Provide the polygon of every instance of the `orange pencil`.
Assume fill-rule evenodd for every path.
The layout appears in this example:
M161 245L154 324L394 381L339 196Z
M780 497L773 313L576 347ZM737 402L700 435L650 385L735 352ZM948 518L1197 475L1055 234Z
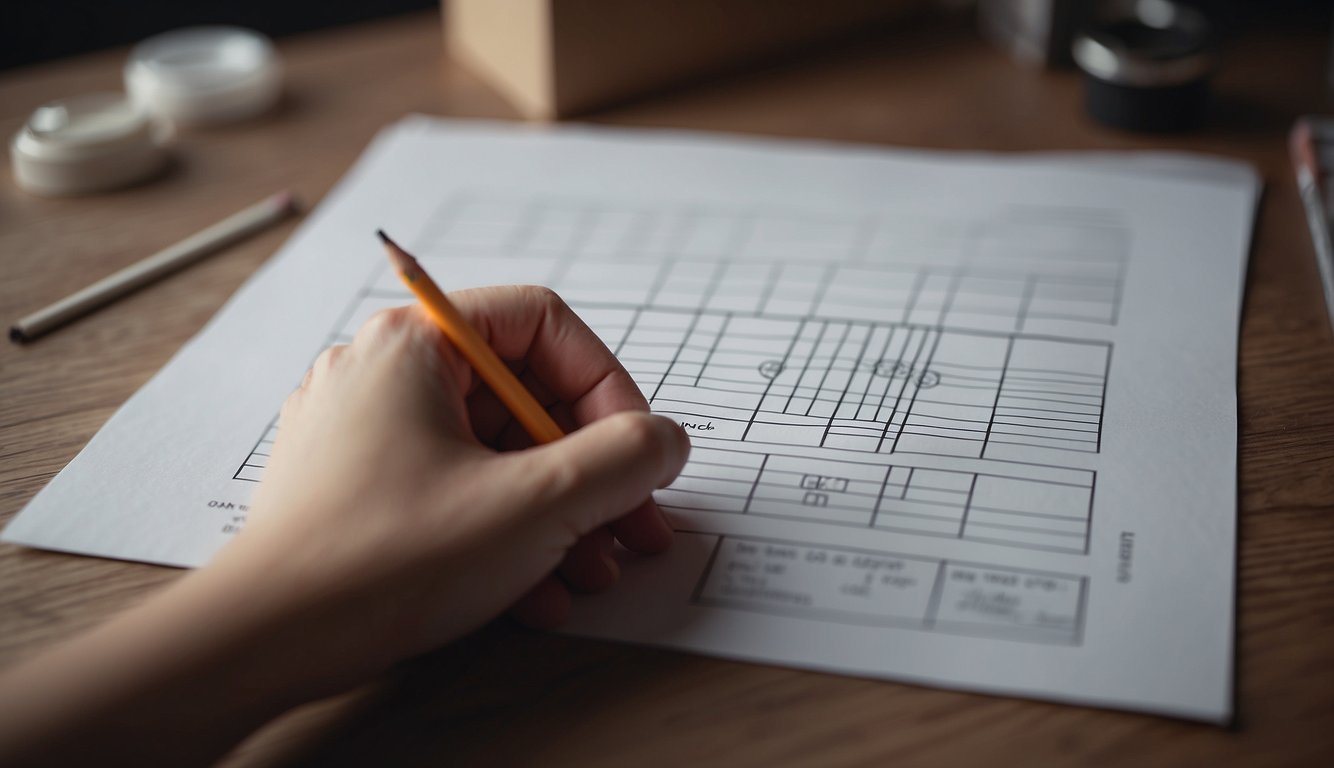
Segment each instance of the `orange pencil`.
M559 426L463 317L416 260L393 241L380 229L376 233L385 245L390 258L405 284L423 305L435 322L475 370L538 444L554 441L565 435Z

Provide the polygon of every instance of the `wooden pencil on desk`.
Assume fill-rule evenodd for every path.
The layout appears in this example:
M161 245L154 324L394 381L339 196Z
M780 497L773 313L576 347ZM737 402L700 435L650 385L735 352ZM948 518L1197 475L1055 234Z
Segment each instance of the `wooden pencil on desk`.
M285 191L269 197L155 254L124 268L77 292L19 320L10 329L10 340L21 343L30 341L190 264L279 220L298 209L296 200L290 192Z
M387 236L381 229L376 232L384 244L394 266L409 289L422 304L434 321L486 383L538 444L550 443L565 434L546 411L466 320L414 258Z

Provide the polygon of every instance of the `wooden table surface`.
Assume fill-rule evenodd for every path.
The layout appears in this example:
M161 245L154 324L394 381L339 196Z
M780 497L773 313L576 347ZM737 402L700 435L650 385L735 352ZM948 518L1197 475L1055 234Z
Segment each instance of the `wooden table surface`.
M297 711L260 732L228 758L236 765L311 763L570 765L993 763L1003 765L1054 762L1103 765L1334 764L1334 345L1284 139L1295 115L1332 108L1324 78L1329 28L1250 30L1231 43L1216 83L1220 106L1207 131L1177 138L1136 137L1101 128L1082 116L1078 75L1030 70L979 41L969 25L929 23L638 101L588 118L609 125L673 127L939 148L1000 150L1169 148L1205 151L1252 161L1267 181L1247 283L1240 356L1240 519L1235 726L1226 729L1139 715L847 678L528 632L501 623L365 689ZM162 179L113 194L64 201L28 197L0 179L0 318L7 322L281 188L291 187L313 203L332 187L379 127L409 112L509 118L510 109L475 78L449 65L442 55L438 14L422 14L283 40L291 94L279 112L257 123L180 135L176 163ZM291 221L31 346L0 345L0 522L13 516L294 230ZM0 663L10 663L99 621L180 575L172 569L41 552L0 545ZM119 87L124 51L114 51L0 74L0 135L11 136L31 109L52 97Z

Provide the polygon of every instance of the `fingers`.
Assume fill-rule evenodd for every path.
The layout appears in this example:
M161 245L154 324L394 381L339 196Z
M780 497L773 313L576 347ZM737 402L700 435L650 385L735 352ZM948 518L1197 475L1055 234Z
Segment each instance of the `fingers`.
M376 311L357 331L351 343L327 348L316 360L302 385L301 392L322 391L327 406L335 407L338 399L363 395L385 423L402 423L410 420L432 428L437 434L471 441L473 436L463 392L473 374L470 368L452 349L443 334L425 312L416 305ZM340 386L331 390L333 383L341 378Z
M669 419L639 412L624 412L599 420L558 441L516 455L515 460L528 464L519 474L535 501L530 507L566 528L570 546L582 536L639 508L655 488L664 487L674 479L685 464L689 451L689 439L679 425ZM653 538L651 513L639 512L629 528L644 528L644 538Z
M535 378L541 382L555 399L569 404L576 424L587 424L605 415L626 410L646 411L649 407L634 381L593 331L550 289L532 286L505 286L461 291L449 294L451 301L503 360L524 359Z
M326 376L334 367L347 350L347 345L335 345L326 348L319 354L306 374L301 386L306 387L317 376Z
M566 553L555 574L549 575L514 605L510 613L519 622L534 628L553 628L565 622L572 604L568 586L579 592L599 592L612 586L620 577L620 568L612 556L613 535L630 549L649 554L668 549L673 533L650 495L653 489L671 483L684 465L689 453L689 439L673 420L631 411L606 418L552 444L515 456L515 460L537 465L522 475L539 484L536 501L528 509L558 524L567 536Z
M478 439L484 444L498 451L510 451L531 447L535 442L514 415L487 386L478 386L467 397L467 405ZM516 363L511 365L523 386L548 413L564 433L572 432L579 426L572 414L569 405L553 396L542 383L526 368Z
M314 380L326 378L347 350L347 345L334 345L324 349L306 371L301 382L287 397L281 407L279 418L280 422L288 422L299 409L305 392L311 387Z
M595 529L581 538L568 551L558 570L562 579L577 591L590 593L601 591L613 585L619 577L621 570L611 555L613 544L613 533L604 526Z
M617 539L628 549L644 554L654 554L665 551L671 546L673 539L673 531L665 516L652 498L648 498L637 507L625 515L611 522L610 529Z
M506 286L451 292L450 300L498 355L516 368L526 388L543 402L556 404L551 409L558 423L568 431L612 413L627 410L645 411L649 408L637 385L598 337L549 289L531 286ZM471 368L418 307L403 307L377 312L360 328L348 350L359 357L409 357L417 381L428 384L445 379L467 394L468 411L481 441L501 450L530 444L509 415L484 385L479 386Z

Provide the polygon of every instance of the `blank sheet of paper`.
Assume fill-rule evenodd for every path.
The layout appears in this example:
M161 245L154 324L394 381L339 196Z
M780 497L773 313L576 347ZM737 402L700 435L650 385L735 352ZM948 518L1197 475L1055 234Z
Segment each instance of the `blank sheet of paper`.
M246 501L263 474L282 401L321 348L346 341L375 310L410 302L373 237L377 227L395 233L448 288L519 281L555 287L618 355L653 406L687 428L695 446L683 476L656 496L679 532L672 553L647 559L622 553L624 583L609 594L578 601L569 631L761 662L1225 721L1230 715L1236 497L1236 345L1242 278L1259 183L1249 169L1224 161L1166 155L1025 157L932 154L671 133L532 129L411 118L386 130L286 247L131 401L6 529L5 539L37 547L185 566L201 565L244 524Z

